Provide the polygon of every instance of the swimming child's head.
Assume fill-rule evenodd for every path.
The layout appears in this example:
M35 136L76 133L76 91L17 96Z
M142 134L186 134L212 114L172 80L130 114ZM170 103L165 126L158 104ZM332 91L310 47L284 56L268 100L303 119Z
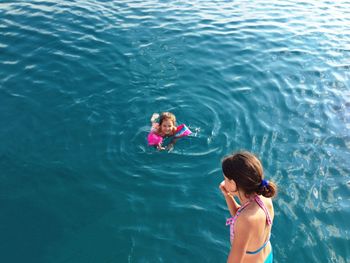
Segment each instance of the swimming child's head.
M254 194L262 195L266 197L272 197L276 194L277 190L276 185L272 182L268 182L264 179L263 168L261 162L252 154L248 152L239 152L228 156L223 159L222 164L222 169L225 179L234 191L243 191L246 196L247 197Z
M162 112L159 119L159 131L165 135L172 135L176 129L176 119L175 115L169 112Z

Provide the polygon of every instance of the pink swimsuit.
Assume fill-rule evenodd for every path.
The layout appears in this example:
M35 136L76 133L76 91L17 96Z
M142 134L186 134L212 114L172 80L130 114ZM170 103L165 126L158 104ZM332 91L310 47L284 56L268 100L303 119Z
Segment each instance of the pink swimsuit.
M269 225L273 224L269 213L267 209L262 201L257 194L252 199L239 208L234 216L228 219L227 218L226 225L230 225L230 239L231 243L233 242L234 234L234 224L236 221L240 213L253 201L254 201L262 208L266 215L266 223ZM268 243L270 239L270 236L269 236L264 244L257 250L252 252L248 251L245 253L250 254L256 254L262 250Z

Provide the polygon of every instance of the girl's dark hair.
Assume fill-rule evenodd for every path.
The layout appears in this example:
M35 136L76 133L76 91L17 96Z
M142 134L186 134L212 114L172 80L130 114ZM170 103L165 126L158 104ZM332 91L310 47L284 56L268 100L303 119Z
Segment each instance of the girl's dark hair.
M266 197L274 197L277 193L277 185L269 180L267 184L263 182L264 177L262 164L257 157L252 154L248 152L243 151L228 156L223 159L222 164L222 169L224 174L228 179L233 180L236 184L238 189L240 189L244 191L246 195L256 194L265 196Z

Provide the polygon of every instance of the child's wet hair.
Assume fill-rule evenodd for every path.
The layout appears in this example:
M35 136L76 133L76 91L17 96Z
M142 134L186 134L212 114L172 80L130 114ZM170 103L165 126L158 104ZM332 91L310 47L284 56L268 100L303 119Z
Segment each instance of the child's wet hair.
M276 184L270 181L266 182L266 181L263 182L264 177L262 165L258 158L249 152L244 151L242 152L234 153L224 158L222 162L222 169L224 174L228 179L233 180L236 184L238 189L243 190L247 195L256 194L262 195L266 197L271 197L275 196L277 192L277 188Z
M175 115L169 112L162 112L159 118L159 125L161 125L163 121L168 120L168 119L172 121L175 127L176 123L176 119Z

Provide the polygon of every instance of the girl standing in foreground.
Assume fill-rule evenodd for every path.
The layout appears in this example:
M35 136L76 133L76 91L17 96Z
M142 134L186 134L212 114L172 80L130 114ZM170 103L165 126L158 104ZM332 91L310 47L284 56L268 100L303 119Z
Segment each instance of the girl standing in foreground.
M274 216L274 211L271 197L276 196L277 187L273 182L264 180L263 168L259 160L252 154L248 152L240 152L225 157L222 163L222 167L224 179L219 186L225 198L227 205L232 217L227 220L226 225L230 225L230 232L231 250L228 257L227 262L231 262L238 263L242 262L247 263L270 263L273 261L272 248L270 241L272 223ZM240 203L239 205L233 197L239 198Z

